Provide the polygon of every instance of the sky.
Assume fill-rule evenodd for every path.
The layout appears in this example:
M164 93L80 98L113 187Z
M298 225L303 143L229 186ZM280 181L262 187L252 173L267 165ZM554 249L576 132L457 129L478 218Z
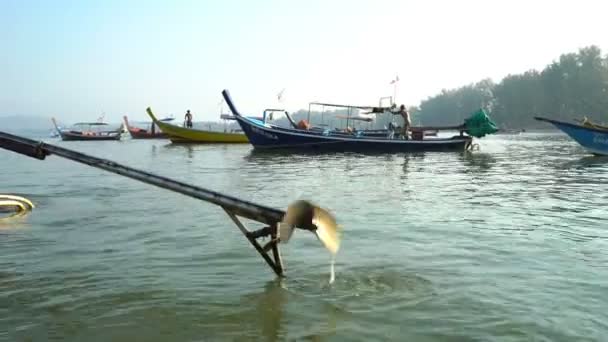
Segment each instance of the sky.
M396 103L413 105L441 91L489 78L496 82L510 73L520 73L530 69L541 69L563 54L594 44L608 54L608 38L605 20L608 6L605 1L580 0L576 1L515 0L507 1L369 0L245 1L73 0L0 0L0 116L14 115L51 116L70 122L92 120L104 113L107 122L119 122L124 114L135 120L147 120L145 109L149 106L160 116L171 114L182 118L187 108L193 112L195 121L217 120L221 111L229 110L222 103L221 90L228 89L240 112L255 116L265 108L281 106L291 112L306 107L313 101L362 105L376 105L380 97L396 95ZM399 79L396 90L390 83L397 75ZM282 89L284 94L279 102L277 95Z

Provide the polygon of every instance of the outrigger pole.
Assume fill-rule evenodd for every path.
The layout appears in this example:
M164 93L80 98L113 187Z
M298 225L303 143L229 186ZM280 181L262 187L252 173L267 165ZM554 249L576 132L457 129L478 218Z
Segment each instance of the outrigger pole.
M111 172L208 202L222 207L231 219L275 273L280 277L284 276L284 269L278 244L281 240L279 234L279 225L284 223L285 212L272 208L250 202L165 177L132 168L109 160L98 158L68 149L0 131L0 147L18 153L41 160L52 154L84 164ZM318 227L312 223L312 215L309 210L306 217L298 216L291 228L298 228L315 232ZM254 231L249 231L239 217L256 221L266 225L265 227ZM263 246L256 239L268 236L272 237L270 241ZM267 253L272 251L272 257ZM286 241L289 236L284 239Z

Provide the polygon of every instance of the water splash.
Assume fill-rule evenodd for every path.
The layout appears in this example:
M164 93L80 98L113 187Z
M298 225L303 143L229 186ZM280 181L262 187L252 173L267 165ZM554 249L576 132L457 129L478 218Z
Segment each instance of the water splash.
M330 284L334 283L335 279L335 255L332 254L330 266L330 275L329 284Z

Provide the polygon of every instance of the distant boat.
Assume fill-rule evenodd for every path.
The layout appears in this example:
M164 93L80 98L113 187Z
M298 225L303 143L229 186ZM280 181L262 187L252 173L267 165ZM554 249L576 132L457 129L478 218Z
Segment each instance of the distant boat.
M149 130L148 130L133 126L130 126L128 120L127 116L123 116L124 122L125 127L133 139L164 139L168 137L154 122L151 123ZM174 120L173 118L166 118L158 121L164 122L168 122Z
M608 127L591 123L585 118L582 124L578 124L540 117L535 117L536 120L547 122L552 124L565 133L571 138L578 143L588 151L596 155L608 155Z
M204 130L182 127L164 122L157 119L150 108L147 108L147 112L153 121L168 137L173 143L247 143L249 142L246 135L242 132L227 132Z
M222 93L233 114L252 144L257 149L299 149L323 151L340 151L406 152L421 151L464 151L471 146L473 137L464 133L481 136L495 132L496 128L483 111L479 111L461 125L448 127L439 127L427 128L423 130L457 130L461 134L448 138L438 138L424 139L422 131L408 139L401 139L391 135L387 136L385 131L384 136L370 136L368 131L339 131L309 127L307 123L297 123L285 113L293 128L279 127L258 119L244 116L237 110L228 91L224 89ZM378 113L383 113L389 108L377 108L352 106L352 108L365 109L371 109Z
M121 136L121 132L120 129L109 130L107 129L108 124L103 122L83 122L74 124L70 129L62 129L57 124L55 118L51 118L57 132L64 141L86 141L109 140L120 140Z

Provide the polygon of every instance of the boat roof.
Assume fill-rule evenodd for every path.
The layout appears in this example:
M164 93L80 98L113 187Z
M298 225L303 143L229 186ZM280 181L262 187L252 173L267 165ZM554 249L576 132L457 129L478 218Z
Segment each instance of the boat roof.
M226 120L236 120L235 116L230 114L221 114L220 117L221 119Z
M73 124L74 126L81 125L99 126L104 125L108 125L108 123L100 122L81 122Z
M378 110L382 110L382 111L390 109L391 107L366 106L350 105L340 104L336 104L319 102L311 102L310 105L319 105L332 107L345 108L354 108L364 110L370 110L374 111Z
M349 116L338 115L337 118L341 119L345 119L362 121L369 122L373 121L373 118L369 117L361 116L355 116L347 117Z

